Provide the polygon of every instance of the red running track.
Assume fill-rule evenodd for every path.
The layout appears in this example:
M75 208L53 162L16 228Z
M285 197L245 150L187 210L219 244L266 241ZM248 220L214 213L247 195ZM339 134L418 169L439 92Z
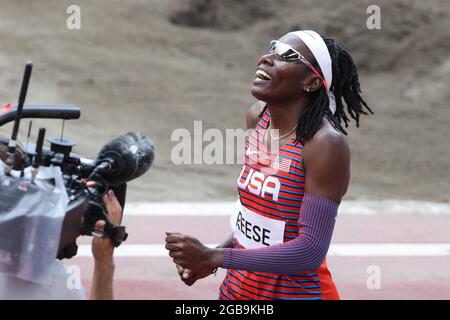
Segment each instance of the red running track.
M450 252L441 256L403 256L399 257L373 256L328 256L328 264L342 299L450 299ZM116 266L114 290L116 299L217 299L218 288L224 277L225 271L220 269L216 277L211 276L189 287L180 281L170 257L115 257ZM381 213L374 215L343 215L338 218L332 244L349 243L450 243L450 215L385 214ZM130 235L126 244L163 244L165 230L181 232L198 237L203 243L218 243L228 235L230 229L227 216L193 216L189 217L175 216L164 217L158 216L128 216L123 219ZM84 286L89 290L93 267L92 257L76 257L70 260L66 260L66 264L80 266ZM378 266L380 273L380 287L376 289L369 289L367 283L370 276L367 269L371 266ZM90 238L85 238L78 242L85 245L90 242Z

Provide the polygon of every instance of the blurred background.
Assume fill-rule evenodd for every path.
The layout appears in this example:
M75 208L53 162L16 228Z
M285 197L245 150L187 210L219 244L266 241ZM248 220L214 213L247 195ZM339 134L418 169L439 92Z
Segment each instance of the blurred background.
M360 129L351 124L348 137L352 152L352 180L345 200L406 200L437 202L450 202L450 89L450 2L446 0L347 0L338 2L329 0L223 0L219 1L205 0L94 0L0 0L0 105L17 102L25 61L29 59L35 63L26 103L75 104L81 107L82 119L66 122L65 136L77 140L76 152L92 158L106 141L129 131L140 131L155 141L157 153L154 165L145 176L129 184L128 201L174 201L233 201L236 197L236 182L240 169L240 165L174 165L170 158L172 148L171 133L178 128L185 128L192 132L196 120L203 120L203 130L210 128L245 128L245 114L255 100L250 93L258 59L267 48L268 42L292 30L311 29L335 38L336 42L349 51L358 67L363 95L375 114L361 118ZM431 220L424 216L411 220L404 215L355 224L354 218L345 218L352 230L338 231L337 240L375 242L392 233L391 241L412 241L450 242L446 231L450 226L449 219L440 217L433 225L425 225ZM358 285L365 287L365 280L353 286L345 281L353 271L331 258L347 298L384 298L383 294L372 296L352 291ZM73 3L81 8L81 30L68 30L66 8ZM421 291L425 295L450 297L450 276L440 274L434 279L441 290ZM381 30L368 30L366 7L374 4L381 8ZM60 134L61 121L34 121L33 141L42 122L54 136ZM177 281L171 265L161 262L161 274L166 284ZM364 232L363 224L374 237L367 239L352 239L351 232ZM212 292L202 298L215 298L217 283L211 281L203 292ZM163 297L187 297L183 288L178 294L139 296L148 298ZM397 280L395 270L406 268L400 263L396 266L389 265L385 270L393 270L392 278ZM423 261L413 263L416 269L426 270L431 267ZM423 273L413 279L429 284L429 274ZM0 133L9 137L12 126L0 127ZM21 140L25 141L27 121L22 121ZM437 265L443 268L450 265L447 257ZM400 287L404 298L412 289ZM154 271L139 274L148 280ZM396 238L400 234L411 236L407 239ZM80 256L78 263L90 264ZM443 280L446 284L445 291L440 284ZM406 282L411 278L399 276ZM134 297L125 293L122 298Z
M350 127L348 139L352 149L352 179L347 199L371 199L390 198L450 201L449 89L450 79L450 2L443 0L416 1L406 0L373 1L348 0L338 3L327 0L282 0L278 1L200 0L132 0L125 2L116 0L76 1L54 0L1 0L0 7L0 104L17 103L24 64L27 59L33 60L34 67L27 103L67 103L80 105L82 112L82 119L66 123L66 136L78 141L77 152L93 157L102 144L114 137L131 130L138 130L155 140L157 156L151 171L141 179L130 184L130 199L150 201L234 199L239 165L173 165L169 155L175 143L170 140L172 131L177 128L185 128L192 132L194 120L203 120L203 128L244 128L246 111L255 100L250 93L258 58L266 50L268 42L292 30L308 28L329 35L350 52L359 69L363 95L376 114L362 118L360 128ZM81 8L81 30L68 30L66 8L73 3ZM372 3L381 7L381 29L369 30L366 25L368 7ZM48 126L52 134L59 135L61 123L53 121ZM21 127L25 133L27 125L25 120ZM9 127L0 130L9 135ZM37 134L37 123L32 133Z

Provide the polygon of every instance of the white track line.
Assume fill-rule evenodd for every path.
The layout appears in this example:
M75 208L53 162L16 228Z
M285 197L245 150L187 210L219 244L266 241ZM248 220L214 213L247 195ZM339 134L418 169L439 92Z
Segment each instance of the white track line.
M124 214L127 216L229 216L233 210L234 202L169 202L165 203L159 202L130 202L125 205L125 210ZM382 201L343 201L340 206L339 211L339 215L345 214L362 215L369 215L382 213L393 214L409 214L434 215L450 215L450 203L439 203L420 201L380 200Z
M329 249L328 256L351 257L376 257L374 256L388 257L450 257L450 243L366 243L362 244L332 244ZM123 244L115 250L114 257L168 257L167 251L162 244ZM92 256L90 245L79 245L77 257L83 257ZM218 244L208 244L207 246L214 247Z

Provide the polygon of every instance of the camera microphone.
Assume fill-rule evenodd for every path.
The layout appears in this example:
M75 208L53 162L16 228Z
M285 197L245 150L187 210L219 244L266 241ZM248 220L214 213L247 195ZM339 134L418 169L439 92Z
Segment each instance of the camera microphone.
M136 178L144 174L150 167L154 159L154 145L152 141L139 132L131 132L118 137L103 146L98 153L96 165L94 172L98 174L105 179L108 184L112 186L127 182Z

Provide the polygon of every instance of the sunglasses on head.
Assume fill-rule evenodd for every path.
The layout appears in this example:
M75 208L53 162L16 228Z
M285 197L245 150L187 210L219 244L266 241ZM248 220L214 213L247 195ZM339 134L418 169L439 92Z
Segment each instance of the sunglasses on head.
M273 53L279 59L286 62L291 63L303 63L309 67L315 74L321 78L326 89L326 81L312 64L299 52L286 43L281 42L277 40L272 40L270 43L269 49L267 53L269 54Z

